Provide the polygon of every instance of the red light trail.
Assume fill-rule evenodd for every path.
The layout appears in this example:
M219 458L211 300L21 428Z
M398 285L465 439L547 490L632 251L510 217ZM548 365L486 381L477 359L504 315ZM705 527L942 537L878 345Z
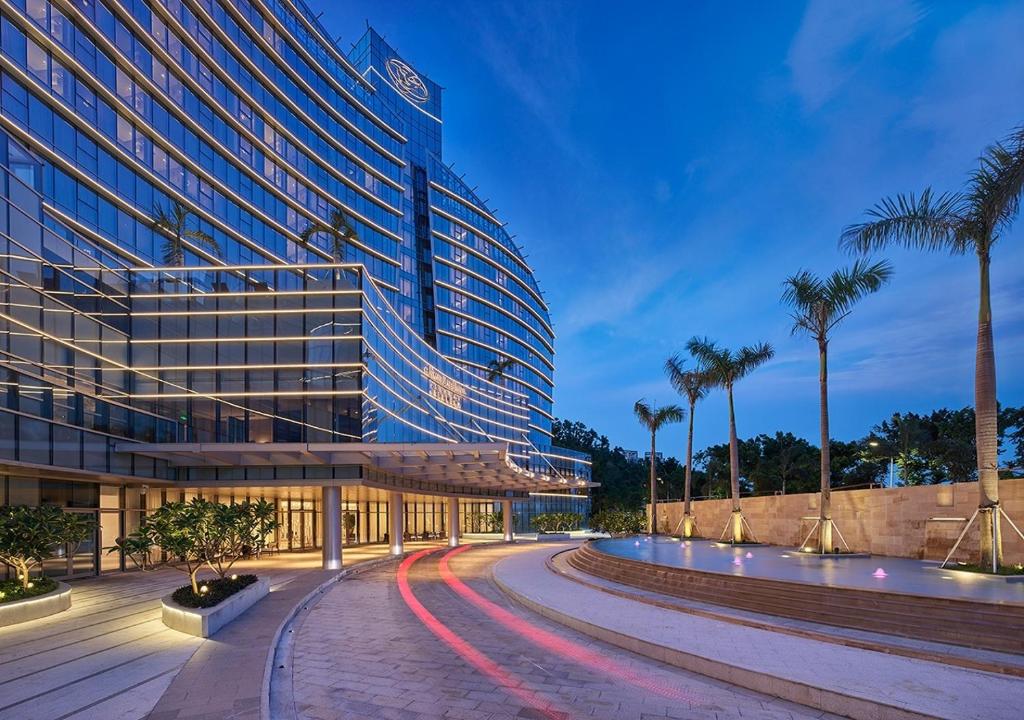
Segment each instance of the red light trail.
M440 621L416 598L411 589L408 578L408 571L414 563L424 556L435 551L435 549L424 549L402 560L397 573L397 582L402 599L422 623L435 635L472 666L526 705L539 711L551 720L565 720L569 717L567 713L553 709L550 703L544 702L523 683L511 675Z
M535 626L481 596L457 577L449 568L449 558L469 550L472 546L464 545L444 555L439 562L440 576L456 593L497 622L551 652L591 668L600 670L614 677L619 677L638 687L672 699L702 705L701 699L689 693L650 680L626 666L609 659L596 652L581 646L543 629Z

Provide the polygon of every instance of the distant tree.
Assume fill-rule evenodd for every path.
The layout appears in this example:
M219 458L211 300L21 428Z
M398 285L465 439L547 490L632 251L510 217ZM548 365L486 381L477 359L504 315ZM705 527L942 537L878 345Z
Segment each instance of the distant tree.
M774 357L774 350L767 342L752 346L745 346L734 352L719 346L708 338L693 337L687 344L688 351L702 366L713 384L723 388L727 392L729 411L730 474L730 485L733 503L732 530L732 541L738 543L744 541L744 523L740 506L739 465L739 457L733 397L733 390L735 383Z
M831 466L829 456L828 365L828 349L831 333L851 312L854 305L866 295L876 292L890 278L892 271L891 265L884 261L872 264L859 260L850 267L835 271L824 280L807 271L802 271L786 279L782 302L792 308L793 334L806 333L816 342L819 358L820 494L818 528L818 551L823 553L831 552L833 547L831 505Z
M220 256L220 246L212 236L198 228L189 227L189 218L196 214L179 202L174 201L166 211L160 204L155 207L153 213L152 227L166 236L163 252L163 264L168 267L180 267L185 265L185 243L186 239L207 250L216 256Z
M1017 128L1005 141L986 148L964 192L935 196L929 187L919 195L899 195L885 199L867 212L868 221L845 228L840 242L843 247L862 254L897 245L930 251L945 251L954 255L975 254L979 269L979 304L975 378L977 469L979 480L980 554L982 567L997 566L1003 562L999 517L999 481L998 412L990 285L991 252L999 237L1008 231L1018 212L1024 185L1024 130Z
M706 396L712 383L703 368L699 366L693 369L685 369L684 360L677 355L666 360L665 369L673 386L688 402L689 414L685 468L684 491L683 537L692 537L694 529L694 520L691 510L693 452L694 419L696 403Z
M799 438L791 433L778 431L773 435L761 434L747 442L754 447L750 448L757 453L757 459L748 474L755 493L760 494L775 493L812 492L817 486L815 469L819 462L820 450L803 438Z
M649 464L650 470L650 497L649 501L650 513L650 532L656 532L656 436L658 431L667 424L681 422L685 413L683 409L676 405L670 405L658 407L642 399L634 403L634 413L639 422L649 431L651 439Z

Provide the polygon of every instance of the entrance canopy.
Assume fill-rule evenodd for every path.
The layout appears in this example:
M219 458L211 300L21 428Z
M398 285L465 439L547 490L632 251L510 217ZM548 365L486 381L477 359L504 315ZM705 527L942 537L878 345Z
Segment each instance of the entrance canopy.
M473 489L492 494L500 494L506 491L535 492L586 487L590 485L586 480L545 474L524 469L511 460L505 443L118 443L115 451L142 455L167 461L172 467L191 468L263 466L314 466L355 465L371 467L389 474L413 481Z

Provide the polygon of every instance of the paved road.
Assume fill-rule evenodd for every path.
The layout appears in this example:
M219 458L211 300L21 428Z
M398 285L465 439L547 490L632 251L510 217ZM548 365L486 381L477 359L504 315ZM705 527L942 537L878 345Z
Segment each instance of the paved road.
M490 580L490 566L505 555L531 549L527 546L463 548L455 553L420 553L404 561L400 569L379 569L338 584L307 614L298 629L291 666L293 695L299 717L319 720L373 718L487 720L501 718L605 718L619 720L759 718L771 719L824 717L821 712L720 683L611 647L548 621L510 602Z

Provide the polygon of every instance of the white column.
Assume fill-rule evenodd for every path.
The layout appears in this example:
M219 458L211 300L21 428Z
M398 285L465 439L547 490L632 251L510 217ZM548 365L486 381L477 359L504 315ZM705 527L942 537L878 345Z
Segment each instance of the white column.
M513 525L513 506L511 500L502 500L503 531L504 542L510 543L514 542Z
M323 526L322 565L324 570L340 570L342 566L342 532L341 499L340 487L334 486L326 486L322 488L321 515Z
M460 543L460 523L459 500L457 497L450 497L447 501L448 516L447 520L448 528L448 543L450 547L457 547Z
M398 556L404 554L404 514L403 495L399 492L389 492L388 506L389 524L390 554L394 556Z

